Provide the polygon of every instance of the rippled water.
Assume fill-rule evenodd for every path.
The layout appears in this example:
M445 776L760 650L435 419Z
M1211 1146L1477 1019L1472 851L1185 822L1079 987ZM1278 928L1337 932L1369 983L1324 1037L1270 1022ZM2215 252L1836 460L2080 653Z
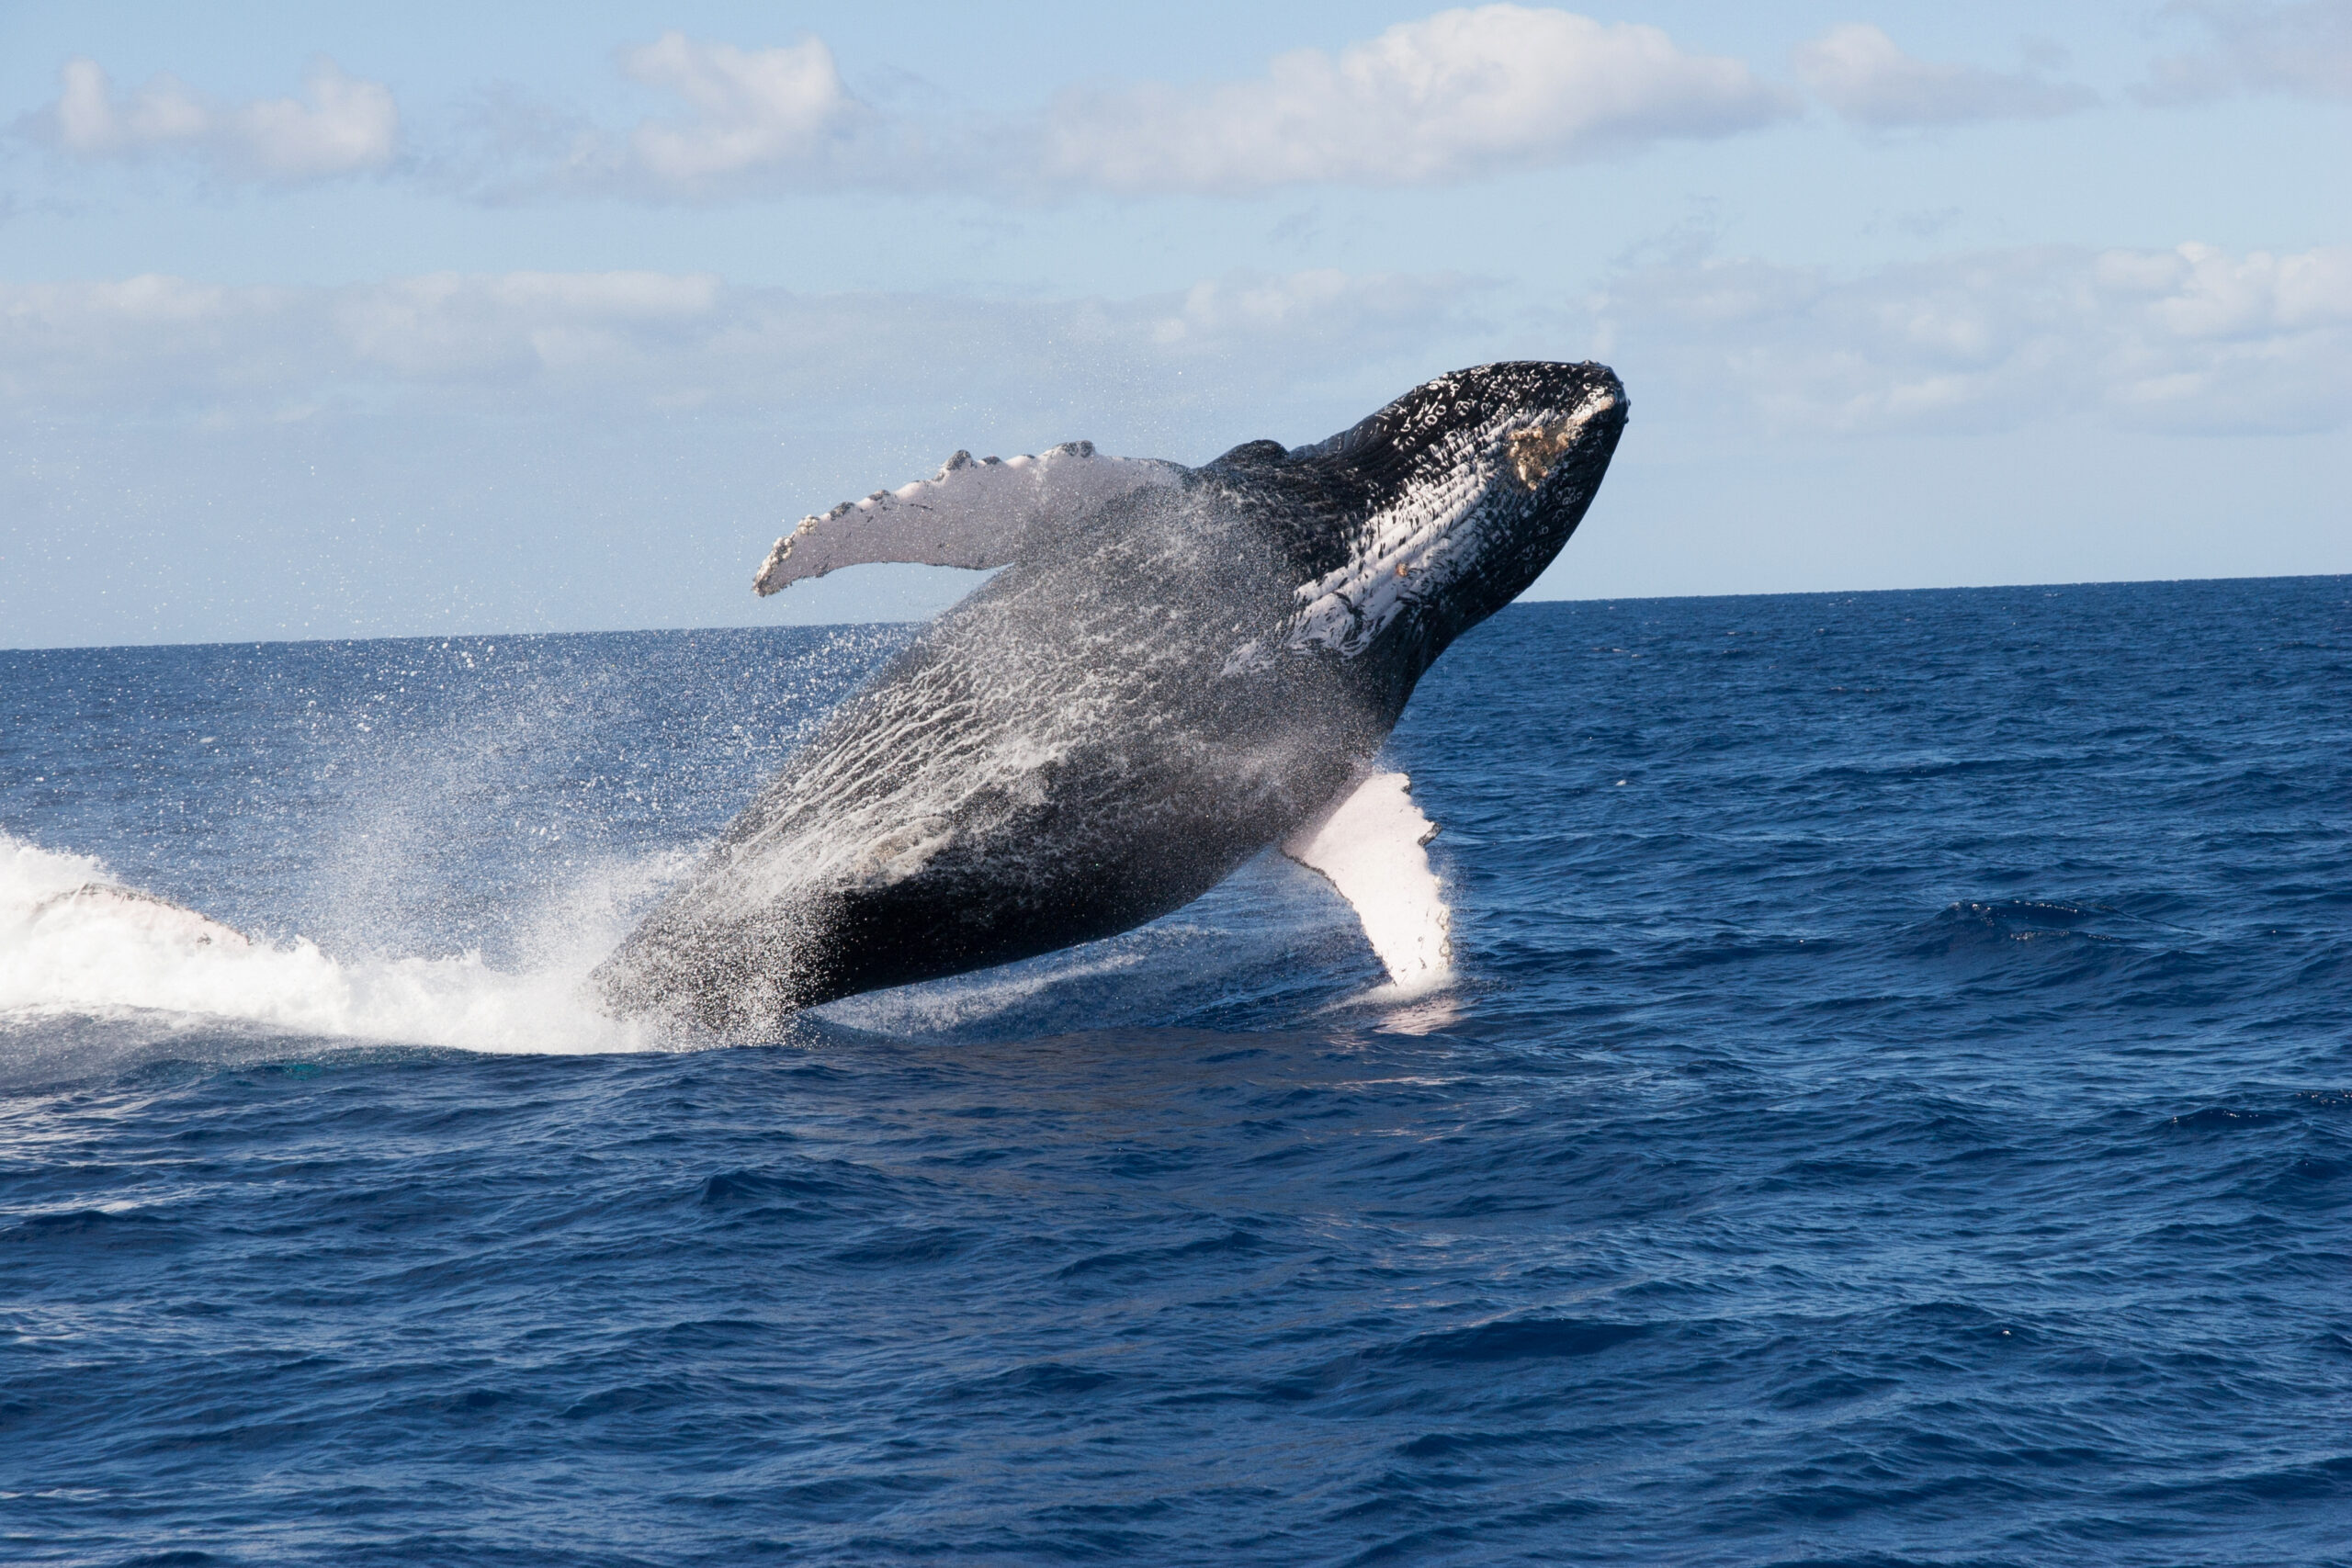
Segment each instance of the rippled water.
M1464 983L1452 998L1384 1008L1370 952L1319 882L1275 860L1144 932L1014 969L836 1005L775 1046L661 1055L583 1009L571 985L800 734L905 634L889 628L0 654L0 1554L24 1562L615 1563L910 1561L2307 1563L2352 1559L2352 585L2341 579L1516 606L1464 641L1422 686L1391 750L1435 820ZM139 900L49 901L93 879L153 890L263 939L238 951Z

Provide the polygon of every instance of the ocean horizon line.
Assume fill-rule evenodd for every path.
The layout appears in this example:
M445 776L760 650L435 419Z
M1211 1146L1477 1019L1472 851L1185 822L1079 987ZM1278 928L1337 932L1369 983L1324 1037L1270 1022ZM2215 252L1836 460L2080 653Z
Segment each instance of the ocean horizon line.
M784 631L852 631L919 625L936 616L815 622L743 623L660 626L376 633L350 636L241 637L155 642L0 644L0 654L99 651L130 649L209 649L249 646L261 649L310 645L344 647L378 643L481 641L495 638L553 638ZM1894 588L1816 589L1753 592L1666 594L1522 596L1498 613L1544 606L1577 604L1676 604L1698 602L1881 598L1906 594L1954 594L2274 582L2296 583L2341 579L2352 583L2352 571L2232 576L2094 580L1980 584L1932 584Z

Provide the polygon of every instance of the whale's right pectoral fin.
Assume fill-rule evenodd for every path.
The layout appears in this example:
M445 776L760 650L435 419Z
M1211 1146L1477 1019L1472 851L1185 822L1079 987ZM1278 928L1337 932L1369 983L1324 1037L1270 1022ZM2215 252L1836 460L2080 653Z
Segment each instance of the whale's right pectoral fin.
M792 533L778 540L754 579L755 592L765 597L797 581L856 564L888 561L986 570L1009 564L1021 539L1046 523L1079 521L1101 505L1148 486L1176 484L1186 470L1175 463L1101 456L1088 441L1057 446L1040 455L974 460L968 452L957 451L933 479L882 491L804 519Z
M1406 774L1374 773L1328 813L1301 828L1281 845L1283 854L1323 875L1353 908L1374 951L1400 989L1427 990L1452 979L1451 915L1425 850L1437 830L1411 799Z

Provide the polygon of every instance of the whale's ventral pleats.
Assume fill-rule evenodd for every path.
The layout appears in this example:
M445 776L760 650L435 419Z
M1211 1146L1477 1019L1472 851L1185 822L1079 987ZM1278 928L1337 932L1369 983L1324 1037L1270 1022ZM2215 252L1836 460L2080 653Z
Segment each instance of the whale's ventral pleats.
M828 719L596 976L616 1011L666 1015L738 1038L774 1031L789 1011L868 989L931 979L1110 936L1181 908L1265 848L1284 844L1356 903L1379 955L1400 984L1440 985L1451 963L1442 896L1420 846L1427 819L1374 759L1420 677L1455 637L1524 591L1556 556L1589 506L1627 418L1623 388L1601 365L1513 361L1457 371L1423 384L1341 434L1299 448L1254 439L1202 466L1103 456L1083 442L1001 461L958 453L933 478L808 517L770 553L755 581L762 594L853 564L896 561L1004 570L933 623Z

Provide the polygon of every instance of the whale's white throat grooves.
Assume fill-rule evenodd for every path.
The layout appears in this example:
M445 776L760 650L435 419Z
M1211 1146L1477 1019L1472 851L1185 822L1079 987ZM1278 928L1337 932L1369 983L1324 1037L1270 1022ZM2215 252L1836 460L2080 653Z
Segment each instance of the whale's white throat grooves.
M1409 602L1446 587L1457 559L1475 557L1486 509L1520 511L1544 477L1540 468L1530 477L1529 454L1542 454L1544 463L1573 447L1586 426L1619 404L1614 393L1596 389L1561 421L1529 423L1524 416L1502 415L1451 434L1430 446L1423 465L1427 476L1406 487L1396 502L1372 514L1362 527L1359 545L1345 565L1296 590L1300 607L1284 645L1295 652L1324 648L1345 658L1367 649Z

